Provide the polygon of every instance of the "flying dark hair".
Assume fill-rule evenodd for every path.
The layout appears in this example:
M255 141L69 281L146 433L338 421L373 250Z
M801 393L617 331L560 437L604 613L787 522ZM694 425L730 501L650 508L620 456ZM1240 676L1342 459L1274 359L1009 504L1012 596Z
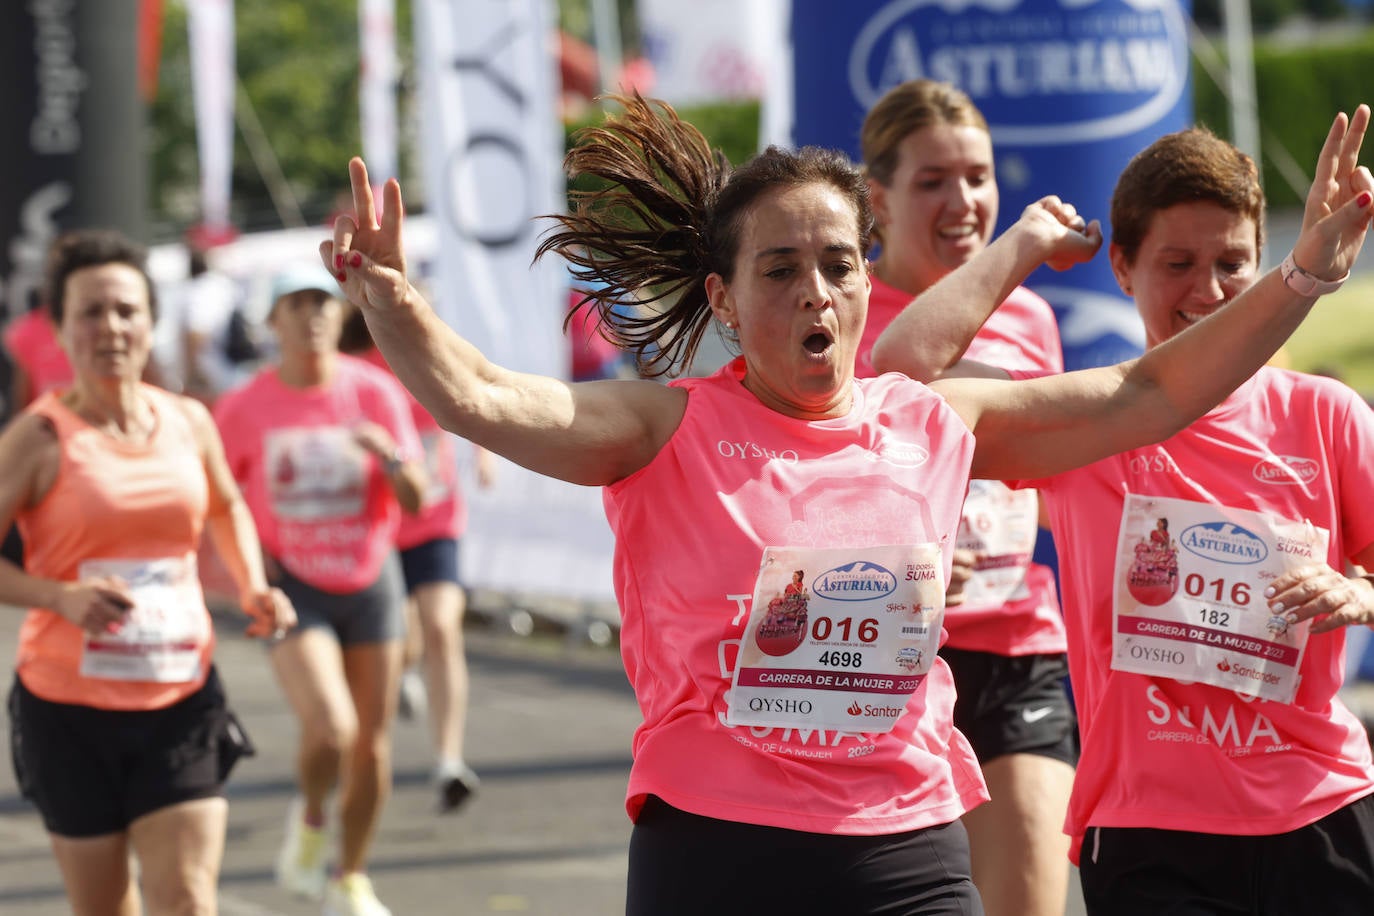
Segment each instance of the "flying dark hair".
M778 188L818 183L832 186L852 202L856 216L859 250L866 250L873 221L865 180L843 154L810 146L794 153L772 146L734 170L695 127L681 120L669 105L635 95L612 97L625 111L600 125L580 130L564 162L568 177L590 176L603 186L573 193L574 213L549 217L558 223L541 240L536 258L553 250L573 265L572 274L588 288L565 322L581 307L598 311L600 332L619 347L634 352L641 372L652 377L675 373L689 365L712 318L705 283L712 272L731 280L745 217L764 194ZM631 302L650 306L627 316L615 307Z

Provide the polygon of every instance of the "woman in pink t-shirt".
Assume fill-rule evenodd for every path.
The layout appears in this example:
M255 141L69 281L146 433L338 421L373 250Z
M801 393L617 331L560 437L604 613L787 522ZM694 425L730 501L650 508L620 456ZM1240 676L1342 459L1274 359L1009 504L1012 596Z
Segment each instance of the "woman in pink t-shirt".
M299 626L271 649L274 672L301 726L297 761L300 795L288 809L284 841L276 865L277 883L298 896L326 899L326 912L386 916L365 872L368 851L391 783L390 735L404 633L402 581L394 546L401 512L419 510L425 483L419 444L403 389L387 372L337 351L345 306L329 273L314 265L286 270L274 278L268 321L280 343L280 361L220 398L214 408L231 466L256 520L273 579L298 609ZM336 783L339 790L339 850L332 877L326 873L329 856L326 810Z
M1077 722L1064 684L1068 673L1064 628L1052 569L1032 561L1038 522L1038 500L1033 490L1014 492L998 481L975 481L966 498L944 619L948 637L939 654L952 670L957 693L953 722L971 742L988 785L990 801L966 815L975 881L989 916L1058 916L1064 911L1068 882L1068 839L1061 831L1078 753ZM873 376L872 349L880 334L913 297L982 250L991 239L999 205L991 139L985 119L966 94L947 83L914 79L890 89L869 112L859 133L881 249L872 264L873 289L856 367L858 377ZM1058 326L1049 305L1033 292L1018 286L991 316L968 347L968 356L1006 368L1063 372ZM939 335L927 335L921 345L949 346Z
M10 324L4 331L4 342L13 362L11 395L13 411L19 411L45 392L66 386L72 381L72 367L58 339L57 333L46 307L40 306L30 310Z
M1089 913L1115 916L1164 912L1367 913L1374 898L1374 766L1365 729L1337 696L1344 677L1344 625L1374 623L1374 589L1367 578L1343 575L1347 563L1374 564L1374 521L1367 508L1374 477L1367 457L1374 446L1374 414L1351 390L1330 380L1266 366L1217 407L1168 440L1027 483L1046 493L1064 575L1069 654L1084 743L1067 819ZM1291 273L1306 257L1296 250L1276 276L1259 274L1264 199L1251 158L1202 128L1166 135L1132 159L1118 180L1111 206L1113 272L1143 318L1148 350L1157 351L1250 290L1284 282L1311 299L1322 285ZM942 314L957 346L994 304L984 262L913 305L888 333L918 333L924 314ZM1037 265L1011 257L1001 262L1005 282L1016 282ZM1315 189L1307 203L1305 230L1327 211ZM884 365L920 375L926 367L897 357ZM962 362L958 372L1006 377L1008 373ZM1360 170L1351 185L1369 201L1369 173ZM1325 167L1352 168L1354 153Z
M614 577L623 616L621 650L645 720L635 735L627 808L633 820L626 914L981 913L960 816L987 798L972 752L951 721L953 690L947 667L934 654L963 493L970 475L1000 479L1053 473L1165 437L1201 414L1260 366L1299 322L1311 303L1277 281L1262 283L1216 317L1132 363L1012 384L954 378L925 386L900 375L855 380L853 372L870 290L864 257L872 222L864 177L839 154L811 148L795 153L773 148L733 171L670 110L631 96L605 129L591 130L569 156L568 169L606 182L542 243L598 282L593 305L605 313L631 292L674 291L653 322L606 326L629 349L655 348L645 368L665 372L687 364L702 334L717 328L742 355L707 378L570 383L497 367L442 322L405 278L400 185L388 180L379 219L363 162L350 163L355 215L341 217L321 250L401 380L442 426L538 472L603 489L608 518L617 537ZM1344 274L1362 246L1368 214L1348 188L1351 156L1324 167L1317 186L1334 212L1301 234L1297 254L1320 277ZM1065 206L1046 201L1019 220L1010 244L1046 258L1084 259L1101 244ZM758 639L771 604L797 568L813 579L787 612L797 643ZM1325 157L1358 145L1368 117L1364 109L1354 129L1333 131ZM1235 357L1227 366L1200 357L1223 350Z

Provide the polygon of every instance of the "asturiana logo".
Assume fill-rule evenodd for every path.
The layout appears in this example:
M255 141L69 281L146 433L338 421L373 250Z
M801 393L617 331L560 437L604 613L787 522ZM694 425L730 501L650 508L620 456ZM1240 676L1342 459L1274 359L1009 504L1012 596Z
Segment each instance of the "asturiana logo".
M895 591L897 582L894 574L879 565L860 560L823 572L813 583L813 593L826 598L847 601L863 601L884 597Z
M1061 0L1056 5L1025 0L893 0L882 5L862 26L852 44L848 66L849 87L862 108L868 108L889 88L909 79L928 78L952 83L967 91L988 115L994 145L1038 146L1100 141L1129 135L1154 126L1177 105L1184 92L1189 68L1187 22L1178 4L1167 0ZM1090 97L1095 104L1078 106L1087 116L1073 121L1044 120L1045 110ZM1100 7L1091 15L1085 8Z
M1213 522L1190 526L1178 538L1183 547L1196 555L1215 561L1231 564L1253 564L1263 562L1270 551L1264 541L1252 532L1230 522Z
M883 438L869 455L872 460L884 462L898 467L909 468L917 468L925 464L929 460L930 452L922 446L889 438Z
M1311 482L1317 478L1321 468L1314 459L1294 456L1269 456L1257 463L1253 470L1253 477L1262 483L1291 485Z

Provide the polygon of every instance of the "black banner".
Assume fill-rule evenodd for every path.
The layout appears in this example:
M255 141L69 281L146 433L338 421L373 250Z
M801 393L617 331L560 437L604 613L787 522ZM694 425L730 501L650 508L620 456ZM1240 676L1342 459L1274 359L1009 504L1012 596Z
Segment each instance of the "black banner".
M0 252L0 299L6 321L24 312L41 281L42 262L47 245L59 231L86 226L117 228L140 240L146 236L147 181L145 151L145 111L138 92L138 34L139 0L9 0L0 4L0 125Z

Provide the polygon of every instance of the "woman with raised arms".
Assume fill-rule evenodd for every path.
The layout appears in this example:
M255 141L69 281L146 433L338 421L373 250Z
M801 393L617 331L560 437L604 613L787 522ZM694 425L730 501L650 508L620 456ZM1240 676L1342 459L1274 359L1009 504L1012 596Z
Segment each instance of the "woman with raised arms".
M320 250L403 382L445 428L539 472L603 490L616 542L615 585L623 617L622 654L645 719L635 736L627 809L633 820L626 913L981 913L959 817L987 796L970 746L950 723L953 692L948 670L935 656L944 588L968 476L1015 478L1054 473L1169 436L1199 416L1257 370L1315 302L1272 277L1259 282L1234 306L1131 364L1025 382L957 379L926 386L899 375L856 381L852 375L870 288L864 257L872 220L863 176L837 153L771 149L732 171L694 129L637 97L569 154L568 171L605 179L543 242L598 282L594 307L605 310L632 292L656 297L662 311L610 328L629 349L656 347L650 369L682 367L712 325L738 341L741 356L707 378L569 383L497 367L442 322L406 280L400 186L387 182L379 221L362 161L349 164L356 213L341 218ZM1349 188L1346 152L1364 131L1341 117L1328 138L1315 191L1333 212L1305 227L1295 250L1301 264L1321 278L1345 274L1363 242L1369 212ZM1041 257L1086 259L1098 247L1047 207L1025 213L1013 237ZM771 602L799 568L810 577L795 643L759 640Z

